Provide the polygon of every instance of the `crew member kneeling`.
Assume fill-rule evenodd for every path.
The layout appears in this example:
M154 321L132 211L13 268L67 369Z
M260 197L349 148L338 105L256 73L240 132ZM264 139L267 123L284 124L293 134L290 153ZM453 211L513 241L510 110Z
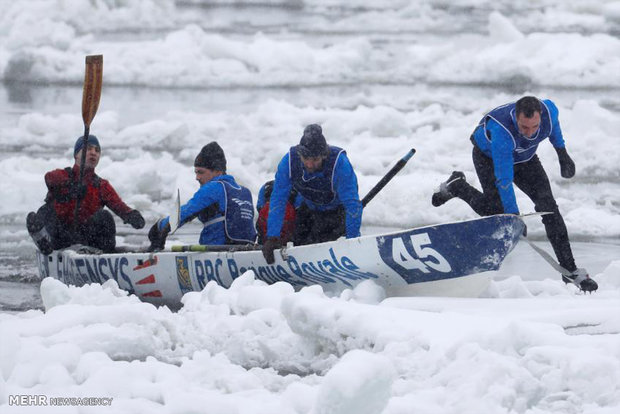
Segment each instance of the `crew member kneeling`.
M274 250L283 244L280 238L287 202L293 187L301 197L301 203L296 212L293 241L296 246L335 240L342 236L352 238L360 236L360 230L362 215L362 207L358 192L357 177L344 149L328 145L319 125L313 124L306 127L299 144L290 148L279 163L271 196L267 228L267 237L263 245L263 254L268 264L275 263Z
M204 225L199 240L200 245L218 245L254 243L256 239L256 232L254 226L254 210L251 192L247 188L237 184L234 178L226 173L226 159L222 148L215 142L211 142L203 147L195 159L194 166L195 175L200 187L189 201L181 207L179 227L197 217ZM148 237L151 242L150 251L160 250L164 248L167 236L170 231L169 216L158 221L151 227Z
M74 244L80 244L94 247L108 253L114 252L115 246L116 227L113 216L103 207L108 207L126 223L137 229L144 228L145 222L141 213L125 204L108 181L99 177L94 171L101 157L101 149L97 136L89 135L86 149L84 149L84 138L79 136L74 147L74 166L63 169L56 169L45 174L45 181L48 191L44 205L36 212L30 212L27 217L27 228L36 245L43 254L48 254L55 250L62 249ZM83 180L79 181L83 150L86 151ZM76 203L80 200L76 224L74 222Z

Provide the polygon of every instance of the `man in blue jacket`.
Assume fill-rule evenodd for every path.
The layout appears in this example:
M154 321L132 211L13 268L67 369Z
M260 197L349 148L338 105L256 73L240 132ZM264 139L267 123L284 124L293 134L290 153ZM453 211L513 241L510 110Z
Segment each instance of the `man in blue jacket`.
M200 245L219 245L255 243L256 233L254 226L254 212L252 196L250 191L237 183L231 175L226 174L226 159L222 148L215 142L211 142L203 147L194 162L194 169L200 188L187 203L181 206L179 227L197 217L204 225L199 241ZM150 250L163 250L166 238L170 230L169 217L157 221L149 231Z
M279 163L271 196L266 239L263 245L263 254L268 264L274 263L274 249L281 246L280 234L284 219L286 205L292 187L296 190L301 198L301 205L297 208L293 241L296 246L335 240L342 236L349 238L359 237L362 214L362 207L358 192L357 178L344 150L327 144L320 125L312 124L306 127L299 144L290 148Z
M542 220L549 240L560 264L569 273L561 275L565 283L573 283L584 291L595 291L598 287L595 281L590 279L586 270L575 265L565 223L552 193L549 180L536 153L539 143L548 138L558 154L562 178L572 178L575 173L575 164L567 153L558 118L558 109L551 100L541 100L532 96L526 96L517 101L497 107L484 116L472 134L473 151L472 158L483 192L479 191L467 183L462 172L454 171L447 181L433 194L432 203L435 207L441 206L451 198L457 197L467 202L475 212L482 216L504 213L519 214L513 183L525 193L534 203L536 212L552 212L543 216Z

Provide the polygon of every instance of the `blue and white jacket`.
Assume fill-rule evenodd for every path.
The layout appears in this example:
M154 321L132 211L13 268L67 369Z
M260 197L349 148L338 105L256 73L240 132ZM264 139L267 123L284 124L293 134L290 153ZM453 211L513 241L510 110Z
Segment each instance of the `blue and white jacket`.
M311 209L321 211L326 211L335 209L342 205L345 211L345 226L347 238L359 237L362 217L362 206L359 198L357 178L345 151L337 147L330 146L330 156L324 161L322 169L313 173L307 172L304 168L295 146L290 149L280 162L276 173L273 191L271 196L267 230L267 237L279 237L284 217L286 203L292 187L296 189L303 202Z
M192 220L197 217L204 225L199 241L200 245L219 245L241 243L254 243L256 238L256 232L254 224L254 210L251 192L246 188L237 184L232 176L227 174L218 176L201 186L189 201L180 208L180 226ZM160 231L170 221L168 216L160 222Z
M519 131L517 124L515 110L515 102L509 103L494 109L484 116L473 133L473 138L478 148L487 156L493 159L496 184L504 209L504 213L519 214L513 185L514 173L514 165L529 161L535 154L540 142L548 138L555 148L564 148L565 144L558 118L558 107L550 100L541 100L542 108L540 128L532 137L525 137Z

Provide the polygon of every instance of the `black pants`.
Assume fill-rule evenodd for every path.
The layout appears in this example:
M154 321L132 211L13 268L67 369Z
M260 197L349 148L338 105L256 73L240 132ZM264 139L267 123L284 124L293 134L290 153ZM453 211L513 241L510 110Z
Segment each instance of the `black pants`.
M514 165L514 184L528 196L534 203L536 212L550 212L554 213L542 216L542 221L545 227L546 233L561 266L572 272L576 268L565 223L552 193L548 177L538 157L534 155L529 161ZM475 169L483 190L482 193L467 183L459 186L454 190L455 195L468 203L476 213L482 216L503 213L503 207L500 196L495 183L496 179L492 159L483 154L478 147L474 145L472 156Z
M78 226L77 233L74 233L72 226L60 221L51 205L45 203L36 213L36 220L43 226L45 226L51 238L53 250L65 248L75 244L81 244L91 246L100 249L107 253L114 253L116 231L114 219L109 211L102 209L96 212L87 222L80 226Z
M345 227L345 212L343 207L341 206L334 210L324 211L311 210L303 203L297 210L296 215L293 241L295 245L304 245L332 241L346 234Z

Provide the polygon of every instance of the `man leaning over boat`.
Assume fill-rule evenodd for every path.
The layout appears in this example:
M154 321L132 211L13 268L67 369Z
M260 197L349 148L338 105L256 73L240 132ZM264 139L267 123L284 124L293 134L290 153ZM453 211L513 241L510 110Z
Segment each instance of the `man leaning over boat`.
M54 250L65 248L75 244L87 245L109 253L114 252L115 246L116 227L113 216L103 207L108 207L126 223L137 229L144 228L145 222L140 212L126 205L109 182L99 177L94 171L101 157L101 148L98 138L89 134L86 147L84 150L84 137L79 137L74 146L74 166L63 169L56 169L45 174L45 182L48 189L44 205L36 212L30 212L27 217L27 228L36 245L43 254L49 254ZM83 169L83 180L80 181L80 170L82 162L82 151L86 151L85 161ZM77 225L75 221L76 203L78 204Z
M257 235L257 243L261 245L265 242L267 230L267 221L269 213L271 195L273 190L274 180L269 180L260 188L257 200L256 207L258 214L256 225ZM294 231L295 227L296 209L301 204L301 197L297 195L297 191L293 188L286 203L284 217L280 235L280 239L283 245L293 241Z
M263 254L268 264L275 263L274 250L282 245L280 237L285 215L285 208L290 196L291 189L295 189L301 197L301 205L297 208L293 241L295 245L304 245L335 240L342 236L349 238L359 237L362 217L362 206L358 192L357 178L352 166L344 150L327 144L320 125L312 124L305 128L299 144L290 148L289 152L283 156L277 168L269 209L266 239L263 244Z
M254 225L254 210L251 192L245 187L238 184L232 176L226 173L226 159L223 149L215 142L211 142L203 147L195 159L194 166L195 175L200 187L189 201L180 208L180 216L179 227L195 218L199 219L204 226L199 239L200 245L222 245L255 243L256 233ZM166 217L157 221L151 228L148 235L151 251L163 249L170 230L170 217Z
M482 216L504 213L511 214L519 214L514 188L514 184L525 193L534 203L536 212L550 212L542 216L547 236L553 248L560 265L563 269L562 280L567 283L573 283L582 290L589 292L597 290L598 286L594 280L590 279L586 270L576 266L571 248L566 226L553 195L548 177L536 153L539 144L548 138L557 153L562 178L572 178L575 174L575 164L567 152L558 117L558 107L550 100L541 100L532 96L525 96L518 100L498 107L485 114L470 137L473 146L472 155L474 166L483 190L481 192L469 184L462 171L454 171L432 196L432 203L436 208L456 197L466 201L474 211Z

